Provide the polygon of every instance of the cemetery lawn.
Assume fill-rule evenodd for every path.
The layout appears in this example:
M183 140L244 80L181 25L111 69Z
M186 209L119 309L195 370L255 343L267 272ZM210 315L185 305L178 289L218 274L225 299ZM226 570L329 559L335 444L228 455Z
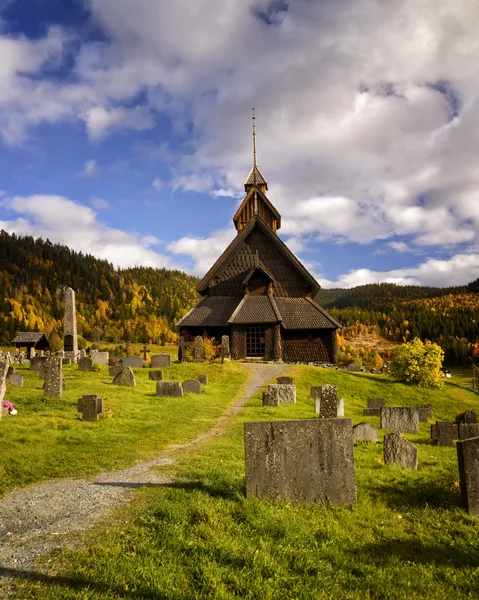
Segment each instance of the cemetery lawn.
M290 368L297 385L298 404L263 409L259 392L225 433L184 451L176 465L161 468L171 473L175 482L141 489L132 505L116 511L116 519L90 533L85 551L63 551L47 560L46 573L23 581L17 598L94 600L115 598L134 599L248 598L261 599L321 599L325 598L424 599L478 598L479 590L479 521L460 508L456 449L431 446L428 424L420 423L420 433L404 435L419 447L419 470L412 472L382 462L382 431L379 444L358 443L355 448L358 502L354 507L292 506L286 503L263 502L245 497L243 441L243 422L255 420L314 418L313 400L309 397L309 386L334 383L345 400L345 414L357 423L366 419L361 415L368 397L385 397L388 405L432 404L434 420L451 420L457 413L468 408L479 409L479 395L448 382L443 390L423 390L391 382L387 377L298 366ZM379 418L367 418L376 426Z
M14 487L60 477L87 477L106 471L120 469L154 457L170 445L185 442L208 430L238 394L248 377L241 365L232 362L225 364L176 364L162 369L164 380L178 380L195 379L201 373L208 373L211 383L203 387L202 395L185 394L184 398L160 398L155 395L156 382L148 379L149 369L134 369L137 387L124 387L113 385L107 367L99 366L96 372L80 372L77 365L63 365L63 373L67 387L61 399L44 398L39 372L31 371L27 366L15 365L16 371L24 375L25 381L24 387L7 386L6 399L13 402L19 415L0 418L0 497ZM104 399L104 412L96 422L83 422L77 410L77 400L84 394L96 394Z

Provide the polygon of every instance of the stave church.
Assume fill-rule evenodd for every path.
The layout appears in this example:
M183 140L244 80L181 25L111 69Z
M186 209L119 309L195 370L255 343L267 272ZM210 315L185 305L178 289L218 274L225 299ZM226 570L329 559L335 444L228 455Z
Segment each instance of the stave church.
M223 335L230 336L230 351L233 359L255 358L269 361L335 363L337 358L336 332L341 325L313 301L320 287L317 282L277 234L281 226L281 216L267 196L268 184L257 165L255 128L253 125L253 167L244 185L246 195L232 219L238 234L198 284L197 289L202 298L177 324L186 341L198 335L212 337L220 342Z

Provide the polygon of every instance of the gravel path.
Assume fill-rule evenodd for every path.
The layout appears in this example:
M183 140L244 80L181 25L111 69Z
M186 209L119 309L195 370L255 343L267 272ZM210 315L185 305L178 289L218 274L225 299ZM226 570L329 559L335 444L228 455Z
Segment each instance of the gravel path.
M157 459L120 471L103 473L91 480L67 479L56 480L13 491L0 501L0 598L9 598L13 592L11 584L16 574L35 571L36 559L60 548L74 547L77 542L72 533L90 528L101 521L106 519L113 508L130 501L134 488L172 481L152 467L173 463L179 452L213 436L222 434L231 420L245 405L250 398L269 381L288 369L284 365L260 364L244 364L251 371L242 396L236 399L233 405L228 408L209 431L186 443L169 447Z

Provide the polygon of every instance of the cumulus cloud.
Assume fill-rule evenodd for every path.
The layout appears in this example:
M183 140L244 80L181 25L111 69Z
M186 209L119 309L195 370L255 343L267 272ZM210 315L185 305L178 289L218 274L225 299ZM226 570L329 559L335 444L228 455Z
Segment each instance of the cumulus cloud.
M236 230L233 228L217 231L207 238L196 238L186 236L178 240L167 245L167 250L174 254L187 256L194 260L193 273L199 276L203 276L210 268L236 235Z
M10 233L47 238L52 242L66 245L75 250L84 252L109 261L117 267L141 266L178 268L177 264L168 257L153 251L148 247L158 242L153 236L140 237L135 234L109 227L98 221L96 213L92 208L79 204L66 197L50 195L36 195L25 197L7 197L0 200L0 205L3 209L20 216L11 220L0 220L0 228Z
M96 160L91 159L86 161L85 160L84 168L79 174L80 177L89 178L93 178L97 177L100 173L100 171Z

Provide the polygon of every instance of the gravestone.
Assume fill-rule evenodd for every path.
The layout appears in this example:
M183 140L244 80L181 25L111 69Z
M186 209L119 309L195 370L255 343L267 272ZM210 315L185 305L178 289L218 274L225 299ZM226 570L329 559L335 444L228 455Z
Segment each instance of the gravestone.
M284 376L279 376L281 377L277 377L277 382L278 384L293 385L294 383L294 381L292 377Z
M273 391L269 391L263 392L262 397L262 406L279 407L280 404L279 399L279 398L275 390L271 390Z
M64 350L64 354L63 358L71 358L75 363L78 359L78 350L77 327L76 316L75 297L75 293L72 288L68 287L65 291L65 301L64 324L64 340L63 344Z
M439 422L435 421L437 422L431 426L431 437L436 445L441 446L454 446L454 440L458 440L458 425L450 422Z
M65 378L62 378L62 390L65 391L67 389L66 382Z
M369 442L377 443L378 439L378 428L377 428L370 424L365 422L361 422L353 427L353 437L354 441Z
M268 393L272 394L277 396L279 403L292 404L296 404L296 388L294 385L278 384L268 384Z
M202 388L201 383L197 380L187 380L182 383L183 392L185 393L189 393L200 394L202 390Z
M169 353L160 353L160 354L152 356L151 359L151 367L154 368L163 367L167 367L171 366L171 358Z
M221 339L221 355L223 359L229 359L231 355L230 354L230 340L228 335L223 335Z
M6 384L8 368L8 360L6 354L0 351L0 407L3 407L3 401L6 390Z
M163 377L163 373L162 370L150 370L149 373L149 379L155 381L162 381Z
M337 411L337 417L344 417L344 398L340 397L342 398L338 398Z
M476 413L472 410L466 410L466 411L460 414L456 417L456 422L457 424L464 423L469 423L473 424L477 423L477 418Z
M9 378L12 374L16 372L14 367L11 365L8 366L7 374L7 378Z
M131 367L127 366L122 368L122 370L115 376L113 380L113 384L121 386L128 386L132 387L136 386L136 382L133 371L132 371Z
M79 352L79 358L83 358L86 357L86 350L84 349L80 349Z
M183 397L183 389L179 381L158 381L156 388L156 395L164 397Z
M463 440L479 436L479 424L475 423L459 423L459 440Z
M16 387L23 387L24 385L24 378L23 374L18 373L14 372L8 377L8 381L9 385Z
M387 464L395 463L405 468L412 470L416 470L418 465L418 448L407 440L398 432L393 432L384 436L384 463Z
M197 380L202 384L208 384L208 375L206 374L200 374L199 376L198 374Z
M319 412L321 418L337 418L338 409L337 386L330 384L325 384L319 388L319 406L316 404L316 412ZM311 392L313 396L313 389L315 390L318 388L311 388Z
M471 515L475 516L479 516L479 437L475 437L468 439L458 441L456 446L457 450L459 473L461 496L461 501Z
M121 371L124 367L122 365L118 365L109 368L109 376L114 377L116 377Z
M43 362L40 364L39 373L39 378L40 380L44 380L45 378L45 362Z
M99 414L103 412L103 399L98 397L97 395L84 395L77 401L77 410L82 413L82 421L93 421L98 420Z
M84 372L88 372L93 371L93 362L91 358L87 357L82 357L84 358L79 358L78 363L79 370Z
M30 361L32 359L36 357L36 352L34 347L30 347L28 351L28 357Z
M60 350L55 353L55 356L59 357L63 359L65 358L65 352L62 350Z
M98 364L106 366L108 366L109 360L109 353L107 352L101 352L94 350L93 349L90 353L90 357L93 363L94 364Z
M429 418L432 418L432 405L417 405L416 408L418 409L419 417L419 421L422 422L427 422Z
M249 422L244 425L245 459L246 465L246 496L263 499L284 500L294 504L306 501L332 505L351 505L356 503L356 482L353 445L352 424L350 419L310 419L306 420L259 422Z
M361 371L361 365L360 365L356 363L352 363L346 367L347 371L353 372L357 372Z
M36 355L39 357L44 357L44 351L42 350L38 350L40 351L37 351Z
M381 408L367 408L363 409L363 415L365 416L369 416L380 417L381 412Z
M378 409L383 408L386 404L385 399L383 398L368 398L367 401L367 408L372 409Z
M40 371L41 366L46 358L37 356L30 360L29 370L34 371Z
M63 383L62 372L62 361L61 357L55 356L46 357L44 364L44 376L45 380L44 387L44 396L50 397L61 398L62 396Z
M419 428L419 415L417 407L382 407L380 415L380 426L382 429L391 430L398 432L417 432Z
M63 365L67 365L74 364L75 363L74 359L70 358L62 358L62 363Z
M139 356L128 356L123 358L121 363L123 367L127 367L143 368L144 364L143 358Z
M193 355L194 362L203 362L205 357L204 352L204 341L202 336L197 336L195 337L194 348L194 357Z

